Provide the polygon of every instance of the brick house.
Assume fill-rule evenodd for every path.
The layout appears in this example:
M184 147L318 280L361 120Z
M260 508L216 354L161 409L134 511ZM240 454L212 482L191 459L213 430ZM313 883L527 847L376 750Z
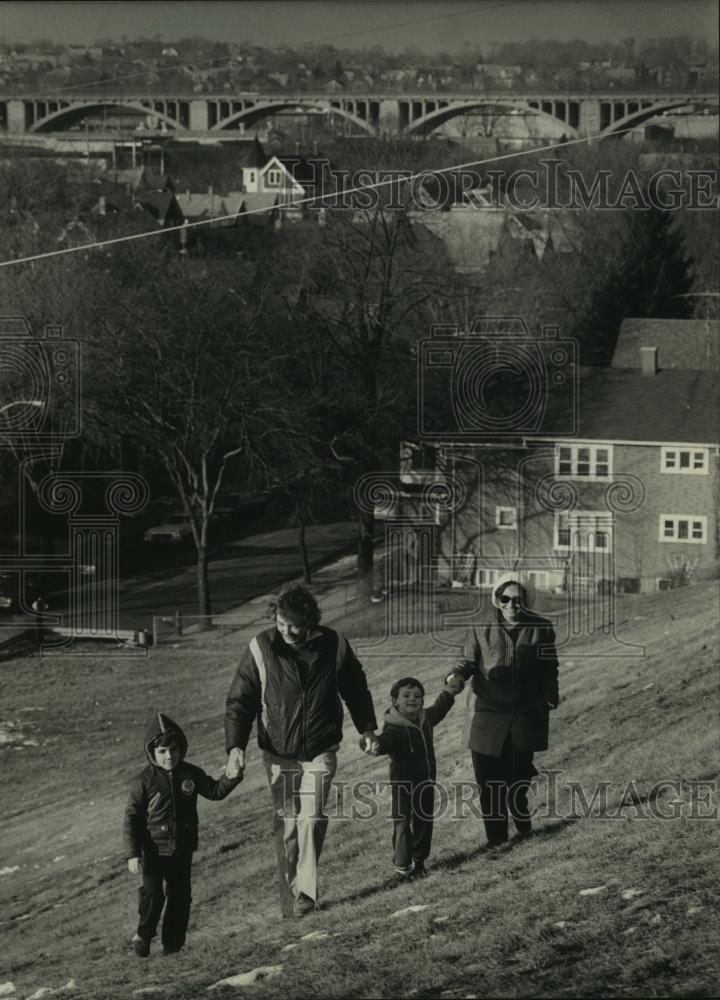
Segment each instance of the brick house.
M432 527L436 577L446 585L489 588L504 569L522 567L540 590L567 590L572 582L573 590L637 592L671 588L687 581L716 575L720 562L719 486L720 482L720 429L718 422L720 375L717 370L717 325L702 321L630 320L623 327L612 366L577 369L577 419L568 422L567 400L548 410L540 432L532 437L508 439L504 446L488 441L437 440L420 447L406 444L402 453L398 503L383 515L387 520L416 517L420 495L431 481L455 482L463 499L446 512L437 509ZM683 359L683 345L692 367L677 367ZM660 343L670 362L664 365Z

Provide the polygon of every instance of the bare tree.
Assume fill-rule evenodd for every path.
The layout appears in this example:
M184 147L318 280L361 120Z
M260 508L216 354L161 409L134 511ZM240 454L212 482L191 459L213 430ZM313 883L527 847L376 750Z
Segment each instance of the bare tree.
M94 400L88 413L98 426L130 438L160 460L189 521L197 554L198 614L211 615L208 548L215 504L228 469L233 466L247 475L252 468L265 467L286 449L302 447L302 429L290 414L292 400L275 373L281 359L264 323L266 302L252 275L235 262L209 269L203 263L168 257L159 262L150 253L138 254L136 249L113 267L106 288L112 303L98 320L89 355L88 374L96 378Z

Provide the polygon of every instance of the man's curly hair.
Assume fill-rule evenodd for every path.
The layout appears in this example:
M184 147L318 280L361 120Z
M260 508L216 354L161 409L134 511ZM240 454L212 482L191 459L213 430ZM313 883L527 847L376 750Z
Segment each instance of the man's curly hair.
M295 584L283 588L278 596L267 608L267 618L274 620L278 612L285 617L290 617L298 619L298 623L311 628L316 627L321 619L321 613L316 600L307 588L299 584Z

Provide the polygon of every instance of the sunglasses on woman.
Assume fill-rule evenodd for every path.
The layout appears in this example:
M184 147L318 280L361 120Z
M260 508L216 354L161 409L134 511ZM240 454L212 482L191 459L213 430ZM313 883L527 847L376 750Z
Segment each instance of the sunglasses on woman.
M518 596L499 595L499 601L502 605L506 605L512 603L517 606L520 606L522 602L522 598Z

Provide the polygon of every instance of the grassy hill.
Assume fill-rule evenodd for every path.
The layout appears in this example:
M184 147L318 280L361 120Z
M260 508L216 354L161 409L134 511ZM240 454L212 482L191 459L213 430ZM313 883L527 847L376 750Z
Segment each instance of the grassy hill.
M448 792L449 808L436 823L430 876L422 882L391 888L389 792L353 797L352 783L386 779L387 761L362 757L349 723L336 777L344 786L344 811L368 815L374 802L377 816L332 819L321 869L321 911L301 921L280 921L270 833L269 799L257 749L251 750L246 781L224 803L201 802L201 845L195 860L193 909L187 948L177 956L163 957L158 943L145 962L128 950L136 918L136 878L127 873L120 834L128 778L143 765L142 735L148 714L160 707L183 725L190 741L189 759L217 775L224 764L222 725L224 700L238 654L229 644L154 650L149 657L101 655L14 659L0 664L2 791L0 881L2 948L0 984L13 982L18 998L74 981L70 995L101 1000L139 995L191 1000L225 977L263 967L282 968L243 991L255 997L347 997L718 996L717 908L718 653L717 584L710 583L669 593L620 600L615 629L624 642L644 645L646 655L620 658L609 636L577 637L561 650L561 706L551 719L551 748L535 760L544 771L538 779L536 837L497 856L488 855L479 818L458 818L458 800L472 793L470 760L462 732L467 712L464 695L436 733L439 778ZM396 637L371 648L366 618L342 621L363 657L380 716L393 678L409 673L419 676L434 697L452 650L417 636ZM605 783L605 802L591 799L600 781ZM223 985L209 996L244 995ZM426 908L393 916L413 904Z

